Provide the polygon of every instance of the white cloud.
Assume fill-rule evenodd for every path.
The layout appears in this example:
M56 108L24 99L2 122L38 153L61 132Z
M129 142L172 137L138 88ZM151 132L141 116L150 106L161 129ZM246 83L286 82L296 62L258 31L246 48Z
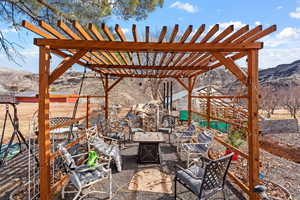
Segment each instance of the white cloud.
M199 11L198 7L189 3L185 3L180 1L178 1L174 2L173 4L171 4L170 8L175 8L183 10L190 13L195 13Z
M277 35L275 36L279 39L291 38L295 39L299 37L300 31L300 29L295 28L291 27L287 27L285 28Z
M254 23L256 26L261 25L263 24L259 21L257 21Z
M265 46L270 47L277 47L281 45L289 45L292 47L299 43L300 33L300 28L287 27L285 28L277 34L273 36L268 36L264 39L265 45Z
M280 10L284 7L280 5L281 6L277 6L276 9L276 10Z
M123 33L125 34L129 33L129 29L127 28L122 28Z
M232 21L228 22L218 23L221 29L226 28L231 25L235 25L233 26L237 29L238 28L240 28L246 25L247 24L244 24L240 21Z
M290 12L289 15L292 19L293 18L300 19L300 7L297 7L295 12Z
M20 54L24 56L33 56L34 57L39 55L39 52L37 48L32 48L34 49L27 49L20 51Z
M259 67L261 68L265 68L274 67L280 64L286 64L296 61L294 60L299 60L300 56L300 47L293 47L289 48L282 48L270 49L266 48L261 50L260 53L260 59L259 57L260 62Z
M9 28L5 29L3 29L0 31L4 34L11 33L15 33L18 31L14 28Z

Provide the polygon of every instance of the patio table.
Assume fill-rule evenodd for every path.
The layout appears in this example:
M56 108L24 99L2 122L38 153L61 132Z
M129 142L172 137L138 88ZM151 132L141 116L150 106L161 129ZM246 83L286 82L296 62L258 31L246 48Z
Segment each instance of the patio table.
M165 141L165 140L162 133L160 132L136 132L134 135L133 140L134 142L138 142L139 144L138 153L138 157L137 162L142 164L145 163L156 163L160 164L161 162L160 147L160 143L166 142Z

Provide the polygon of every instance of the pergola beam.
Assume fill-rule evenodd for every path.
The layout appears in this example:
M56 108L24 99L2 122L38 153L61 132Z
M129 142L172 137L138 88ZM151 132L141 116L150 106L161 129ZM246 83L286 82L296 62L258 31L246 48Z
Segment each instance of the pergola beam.
M181 76L168 75L152 74L118 74L108 73L104 73L105 75L116 76L114 77L135 78L181 78Z
M248 98L248 97L247 95L239 96L228 95L216 96L215 96L200 95L196 96L192 96L192 98L204 98L219 99L237 99L244 98Z
M196 67L192 66L160 66L154 65L150 66L146 65L114 65L96 64L89 64L90 67L95 68L112 69L135 69L152 70L180 70L193 71L202 69L206 66L200 66ZM208 67L204 68L207 69Z
M230 52L243 51L253 49L260 49L263 47L263 43L259 42L255 42L236 44L226 43L228 44L218 43L213 44L211 43L205 43L201 44L197 43L189 44L191 43L180 43L180 45L177 43L167 43L145 42L131 42L109 41L102 41L76 40L54 39L46 39L34 38L34 44L38 46L44 46L48 45L52 48L57 49L78 49L99 50L122 51L133 51L137 52L141 51L150 52Z

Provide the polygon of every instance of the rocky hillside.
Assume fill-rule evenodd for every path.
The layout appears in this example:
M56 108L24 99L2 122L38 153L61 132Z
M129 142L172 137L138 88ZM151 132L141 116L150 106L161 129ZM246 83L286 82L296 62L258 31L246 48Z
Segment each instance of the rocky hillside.
M111 92L111 99L113 103L130 104L143 103L151 100L149 89L146 89L147 80L135 79L128 78L121 81ZM300 59L290 64L284 64L271 68L260 70L259 75L260 82L262 86L270 84L276 87L284 87L291 84L296 85L300 85ZM6 93L10 91L38 91L38 75L32 73L19 70L14 70L0 66L0 93ZM236 88L239 88L239 82L233 77L229 71L222 68L213 71L200 78L195 85L195 87L211 84L224 88L226 92L236 91ZM78 93L82 77L82 72L69 72L64 74L61 78L54 82L51 86L50 91L61 91L74 94ZM91 94L98 95L103 94L103 90L101 80L94 72L88 72L86 75L87 77L84 82L82 94ZM182 90L181 86L175 84L174 91L175 92Z
M0 94L10 93L12 91L23 92L27 92L31 91L38 92L38 74L34 74L32 73L19 70L14 70L2 67L0 67ZM148 92L141 90L142 86L140 83L141 80L131 79L124 79L110 92L111 98L111 103L117 103L130 105L150 101L151 99ZM54 92L59 91L66 93L74 94L78 94L82 78L82 72L67 72L62 77L57 80L51 85L50 90ZM103 95L103 89L101 80L95 73L91 72L87 72L86 77L83 82L82 95L88 94L93 95ZM110 80L111 84L115 80Z
M276 87L284 87L288 86L292 84L293 85L299 86L300 84L300 60L297 60L292 63L288 64L282 64L275 67L262 70L260 70L259 74L259 78L262 85L270 84Z

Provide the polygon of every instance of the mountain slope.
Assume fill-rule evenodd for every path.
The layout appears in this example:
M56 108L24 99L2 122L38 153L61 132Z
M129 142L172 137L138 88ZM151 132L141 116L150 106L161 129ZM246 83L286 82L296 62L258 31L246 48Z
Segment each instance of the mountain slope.
M259 72L259 78L261 86L263 87L270 84L275 87L286 87L292 84L295 85L300 85L300 59L292 63L279 65L275 67L261 70ZM124 78L110 93L112 103L130 104L143 103L151 100L148 90L143 87L147 84L147 80ZM8 68L0 67L0 93L6 93L9 91L38 91L38 75L32 73L19 70L13 70ZM222 87L226 91L234 93L240 87L240 83L233 77L229 71L223 68L219 68L208 73L197 80L195 87L203 86L208 84L212 84L217 87ZM82 72L67 72L52 84L49 91L61 91L73 94L78 94L82 76ZM88 72L86 75L87 77L84 82L82 94L99 95L103 95L103 90L101 81L94 72ZM174 93L182 90L182 86L175 84L173 89Z
M300 59L289 64L282 64L275 67L262 70L260 70L259 74L259 78L260 82L263 86L267 84L270 84L277 87L284 87L288 86L292 84L297 86L300 85Z

